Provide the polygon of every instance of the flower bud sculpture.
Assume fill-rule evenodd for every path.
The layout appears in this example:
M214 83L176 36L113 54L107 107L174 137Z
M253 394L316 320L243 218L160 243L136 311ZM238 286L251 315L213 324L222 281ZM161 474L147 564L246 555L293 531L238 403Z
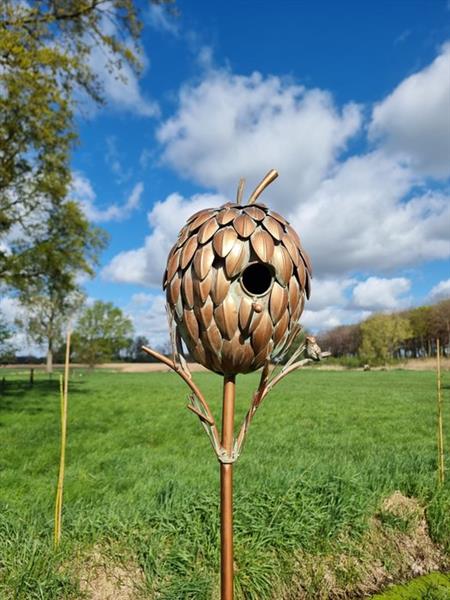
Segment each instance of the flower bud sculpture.
M316 351L309 357L320 360L320 350L311 337L300 345L277 375L271 369L271 360L282 356L290 347L301 329L298 321L310 292L311 264L296 232L282 216L256 200L262 192L278 175L273 169L255 189L246 204L242 204L244 181L240 182L235 203L227 203L220 207L203 210L191 216L181 231L169 254L163 281L171 329L173 352L173 360L145 347L146 352L165 363L182 377L192 391L188 408L199 417L221 465L221 600L233 600L232 485L232 466L240 454L251 421L260 403L272 388L285 376L311 359L295 360L312 345ZM221 437L218 431L214 417L203 395L193 380L182 352L182 339L195 361L224 377L224 387ZM262 368L261 379L248 412L235 439L234 425L235 376Z

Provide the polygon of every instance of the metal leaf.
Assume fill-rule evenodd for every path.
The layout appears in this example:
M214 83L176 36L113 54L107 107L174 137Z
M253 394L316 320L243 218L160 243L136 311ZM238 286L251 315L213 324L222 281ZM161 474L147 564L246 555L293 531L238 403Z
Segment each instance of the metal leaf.
M198 339L196 344L194 348L192 350L193 357L194 357L196 361L205 366L207 365L207 359L204 347L200 339Z
M293 265L292 261L288 252L283 245L277 244L274 248L274 252L272 257L271 262L275 269L275 276L277 280L281 285L286 286L291 278L293 271Z
M184 274L182 278L182 292L183 298L185 305L189 308L193 308L194 304L194 296L193 281L191 273L191 268L189 268Z
M163 278L162 281L162 289L165 290L167 286L167 267L164 272Z
M311 261L309 256L307 252L302 248L301 249L300 253L305 264L308 272L311 277L313 275L313 271Z
M231 279L241 272L248 263L250 256L250 251L247 243L237 238L231 250L225 258L225 269L227 276Z
M239 235L243 238L247 238L255 231L256 225L255 221L246 214L244 213L235 218L233 222L233 226Z
M276 212L270 209L269 214L283 225L288 225L288 222L283 216Z
M289 322L289 313L286 309L284 313L281 317L278 322L275 326L273 336L273 340L276 347L279 345L288 330Z
M178 269L181 251L178 248L170 257L167 264L167 281L170 282Z
M214 210L214 209L209 208L207 209L202 209L191 215L187 221L188 224L192 223L194 220L201 216L205 215L209 216Z
M197 237L196 235L192 235L183 247L181 251L180 265L182 269L185 269L193 257L198 245Z
M299 264L300 257L299 256L299 252L297 247L291 238L288 234L285 234L282 239L283 244L287 250L295 266Z
M289 285L289 309L291 316L296 309L298 305L300 300L301 292L295 276L292 276Z
M197 234L199 243L203 244L210 240L215 233L219 229L219 225L216 220L214 217L204 223L201 227Z
M240 213L240 211L235 208L231 208L227 207L221 210L217 216L217 222L222 226L227 224L234 220Z
M207 209L200 212L198 216L192 221L188 225L190 234L198 229L209 219L217 212L212 209Z
M250 239L252 247L260 261L264 263L270 262L273 255L274 247L273 237L265 231L261 229L257 229L252 235Z
M209 243L199 248L195 254L193 264L195 273L200 280L204 279L207 275L210 270L215 257L211 241Z
M213 281L213 272L211 268L203 280L200 280L197 276L193 276L193 285L194 289L195 303L199 302L202 304L205 302L210 293Z
M219 356L222 346L222 336L214 320L212 320L207 330L201 333L201 338L205 347L210 349L214 353Z
M300 297L300 300L296 307L293 311L291 315L291 321L298 321L302 313L304 308L305 298L304 294L302 293Z
M256 221L262 221L266 216L266 212L260 208L256 207L258 206L250 205L252 206L244 207L244 212Z
M179 234L176 245L177 247L181 247L185 242L189 236L189 229L186 225L185 227L183 227Z
M234 228L230 226L220 229L214 236L213 243L213 247L217 255L223 258L227 256L232 249L237 239L237 234Z
M180 297L181 282L181 278L178 273L172 280L169 285L167 289L167 299L170 304L175 305Z
M183 320L187 331L193 342L196 343L198 339L199 333L198 323L193 310L185 308L183 312Z
M252 310L252 301L248 298L242 295L240 303L238 319L239 321L239 326L241 330L246 335L252 319L253 308Z
M261 349L259 353L257 353L253 362L252 368L257 369L261 367L266 363L267 357L271 355L273 348L273 341L269 340L268 344Z
M275 240L280 241L285 233L283 228L281 224L269 214L265 218L262 224L272 236Z
M301 287L304 290L306 286L306 281L307 275L305 267L303 260L300 260L298 265L295 271Z
M299 250L302 248L300 239L297 233L294 229L290 224L287 224L286 227L287 232L291 237L299 249Z
M212 301L209 295L203 305L194 305L194 312L197 318L197 320L201 329L206 330L210 326L213 316L214 306Z
M217 307L214 312L214 317L218 327L224 337L231 340L237 330L238 324L238 312L234 301L231 295L227 295L222 304Z
M221 267L215 270L215 276L213 285L211 291L211 296L215 305L221 304L225 298L229 290L230 286L230 281L227 277L223 268Z
M251 343L247 342L242 345L242 356L240 368L240 372L248 372L251 368L252 363L255 357L255 356Z
M259 321L258 325L255 329L252 334L251 341L253 349L256 355L262 351L267 345L272 335L273 331L273 327L271 319L268 313L265 311L261 313L261 318Z
M276 325L279 320L286 310L288 302L288 292L286 288L281 286L276 282L274 282L272 288L270 295L269 309L273 324Z

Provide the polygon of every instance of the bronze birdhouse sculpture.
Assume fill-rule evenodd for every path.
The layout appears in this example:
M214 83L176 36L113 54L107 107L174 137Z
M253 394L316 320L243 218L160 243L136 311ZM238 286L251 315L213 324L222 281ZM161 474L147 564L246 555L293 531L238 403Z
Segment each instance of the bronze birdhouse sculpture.
M232 468L240 453L251 421L259 405L271 389L287 374L309 362L310 358L297 360L308 347L309 337L300 345L277 374L272 366L273 359L279 360L291 346L301 329L298 321L310 292L311 264L297 234L286 219L257 200L261 193L279 175L272 169L255 189L246 203L242 203L244 181L240 182L235 203L229 202L220 207L203 210L191 216L181 231L169 254L163 284L166 293L173 348L173 360L146 347L146 352L163 362L180 375L192 391L188 408L199 417L221 465L221 600L233 600L232 483ZM183 353L182 340L195 361L224 377L224 386L221 436L218 430L215 419L203 395L193 380ZM237 374L252 372L262 367L261 379L249 409L236 437L234 431L235 378ZM312 358L321 358L319 349Z

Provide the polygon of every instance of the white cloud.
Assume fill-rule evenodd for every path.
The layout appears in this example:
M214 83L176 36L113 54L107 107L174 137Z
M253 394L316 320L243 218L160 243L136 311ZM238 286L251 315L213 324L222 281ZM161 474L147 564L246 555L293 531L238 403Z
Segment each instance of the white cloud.
M386 149L410 161L422 174L443 178L450 176L450 43L447 43L432 64L402 81L388 97L374 107L369 133L372 139L381 139Z
M150 4L149 8L146 12L144 16L145 23L154 28L155 30L164 32L176 36L179 34L179 24L176 19L176 15L172 14L167 10L167 6L155 4Z
M398 309L410 303L410 298L404 296L410 291L411 285L411 281L405 277L387 279L389 278L369 277L368 279L357 284L353 289L352 300L353 305L358 308L371 311L390 310Z
M450 242L448 236L448 224L450 220L450 198L441 192L418 192L406 201L405 196L410 193L417 180L412 171L379 151L365 155L351 157L335 169L334 175L322 182L307 204L300 205L292 216L292 221L301 235L305 246L312 258L314 269L321 276L375 270L386 272L402 267L434 259L444 259L450 257Z
M107 150L105 157L105 162L116 177L116 182L120 184L128 181L131 177L132 173L132 169L127 169L123 166L120 153L117 147L117 138L114 136L108 136L106 140Z
M450 298L450 279L441 281L432 288L428 296L429 300L433 301L437 301Z
M279 168L281 176L266 197L276 194L277 205L287 210L295 203L306 202L310 196L335 163L337 157L352 136L358 132L361 122L360 109L354 104L347 104L340 112L334 105L329 93L317 89L309 90L274 76L264 78L259 72L247 77L234 75L226 71L210 70L198 86L185 86L180 93L180 104L177 113L160 127L157 136L164 146L163 159L181 174L207 186L213 186L223 192L233 193L240 177L245 176L253 187L270 168Z
M163 202L157 202L148 216L149 223L151 228L151 233L146 239L143 247L133 250L120 253L114 257L110 263L103 269L102 276L106 279L111 281L129 283L136 283L148 286L154 285L160 287L168 253L174 243L181 228L192 214L204 208L221 205L225 200L222 196L210 194L199 194L187 199L176 193L169 195Z
M142 182L138 182L133 188L130 194L126 200L122 205L112 204L103 209L96 206L96 194L89 180L82 173L74 173L72 179L71 191L74 198L79 202L82 209L88 219L94 222L122 221L128 218L134 210L139 207L142 194L144 190L144 186Z
M163 294L152 295L148 294L139 293L133 295L130 301L124 308L125 313L132 319L136 335L143 335L147 337L152 347L160 347L166 344L169 340L168 323L165 305L165 298Z

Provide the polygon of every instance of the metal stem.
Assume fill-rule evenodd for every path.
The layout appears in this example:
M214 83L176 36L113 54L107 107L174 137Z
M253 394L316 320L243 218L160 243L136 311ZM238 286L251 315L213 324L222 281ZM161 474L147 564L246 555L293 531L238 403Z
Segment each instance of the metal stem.
M221 600L233 600L233 578L234 574L233 555L233 464L226 464L220 463L220 470L221 496ZM221 442L223 447L230 456L233 449L234 425L235 391L235 376L224 376L223 402L222 419L222 435Z

